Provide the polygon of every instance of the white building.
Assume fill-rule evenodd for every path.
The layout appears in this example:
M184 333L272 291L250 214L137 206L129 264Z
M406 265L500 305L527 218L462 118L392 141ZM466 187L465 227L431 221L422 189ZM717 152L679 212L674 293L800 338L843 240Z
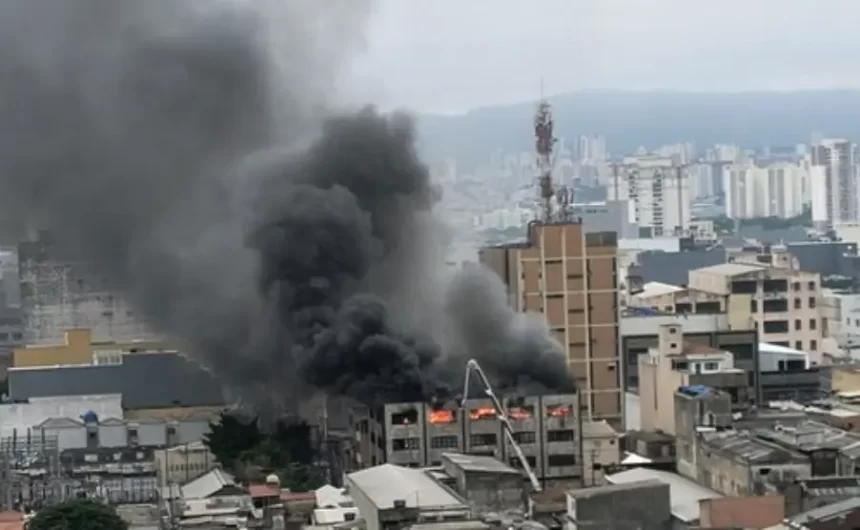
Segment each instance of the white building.
M832 226L841 222L860 220L858 216L858 202L860 198L858 194L856 150L856 146L846 139L823 139L811 147L811 164L817 166L825 167L825 208L828 224Z
M740 219L760 217L769 217L790 218L801 214L805 205L811 200L809 193L809 173L804 165L781 162L762 166L748 162L729 166L725 172L723 188L725 192L726 215L731 218Z
M689 228L691 218L690 181L687 169L679 165L676 158L645 154L625 157L623 167L607 186L607 201L627 200L630 208L630 218L641 228L651 228L651 234L655 237L686 233Z

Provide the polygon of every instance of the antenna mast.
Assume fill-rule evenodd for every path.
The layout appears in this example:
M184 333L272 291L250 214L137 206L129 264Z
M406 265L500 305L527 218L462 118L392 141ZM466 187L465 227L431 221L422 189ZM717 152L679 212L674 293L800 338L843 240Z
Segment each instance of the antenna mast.
M540 206L540 220L544 222L552 222L555 216L553 200L555 191L552 179L553 149L556 139L553 134L554 124L551 107L545 98L540 100L534 119L534 128L536 163L538 175L538 186Z

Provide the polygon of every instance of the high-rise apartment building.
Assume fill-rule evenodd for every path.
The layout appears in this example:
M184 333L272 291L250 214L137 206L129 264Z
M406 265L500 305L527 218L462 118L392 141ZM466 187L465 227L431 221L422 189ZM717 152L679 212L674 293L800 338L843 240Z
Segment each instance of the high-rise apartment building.
M617 235L613 232L587 232L581 222L533 223L529 228L528 240L524 243L482 249L479 254L480 261L499 275L507 285L510 303L517 311L542 313L557 340L565 348L571 373L576 380L581 394L582 417L585 421L606 420L618 428L622 420L622 395L620 378L619 341L618 281L616 268Z
M622 166L617 168L607 187L607 201L629 201L630 219L639 225L642 236L666 236L686 234L690 224L691 216L690 180L687 168L679 165L679 158L647 154L625 157Z
M823 139L813 145L810 152L812 165L825 167L825 200L827 217L830 227L843 222L858 221L858 189L856 169L856 146L846 139Z
M761 165L748 162L729 166L724 174L724 182L726 213L729 218L742 219L761 217L791 218L802 214L804 208L811 200L809 180L809 173L804 165L785 162Z
M49 344L63 341L66 329L90 329L94 341L105 341L156 340L160 338L125 301L120 293L114 291L98 278L83 275L70 264L56 257L54 242L50 233L42 232L37 239L20 243L18 250L21 306L24 326L24 339L29 344Z

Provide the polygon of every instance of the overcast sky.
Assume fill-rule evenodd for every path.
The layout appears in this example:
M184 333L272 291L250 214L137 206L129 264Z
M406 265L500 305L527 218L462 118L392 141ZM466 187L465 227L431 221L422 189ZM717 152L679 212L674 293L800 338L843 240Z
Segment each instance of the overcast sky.
M419 111L456 112L484 105L535 99L540 94L541 78L547 94L585 88L600 88L713 90L782 89L860 86L860 0L378 0L378 7L370 25L366 52L357 57L348 84L356 98L371 99L386 107L405 106Z

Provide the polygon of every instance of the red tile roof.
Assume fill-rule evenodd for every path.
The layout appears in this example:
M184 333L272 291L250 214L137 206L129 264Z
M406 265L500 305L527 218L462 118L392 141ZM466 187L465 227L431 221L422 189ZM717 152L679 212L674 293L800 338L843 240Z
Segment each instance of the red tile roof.
M276 486L265 484L251 484L248 488L251 497L255 499L260 498L279 497L281 494L280 489Z
M281 492L281 499L285 502L294 502L311 501L315 501L316 497L315 492Z
M22 514L18 512L0 512L0 530L23 530L24 526L24 519Z

